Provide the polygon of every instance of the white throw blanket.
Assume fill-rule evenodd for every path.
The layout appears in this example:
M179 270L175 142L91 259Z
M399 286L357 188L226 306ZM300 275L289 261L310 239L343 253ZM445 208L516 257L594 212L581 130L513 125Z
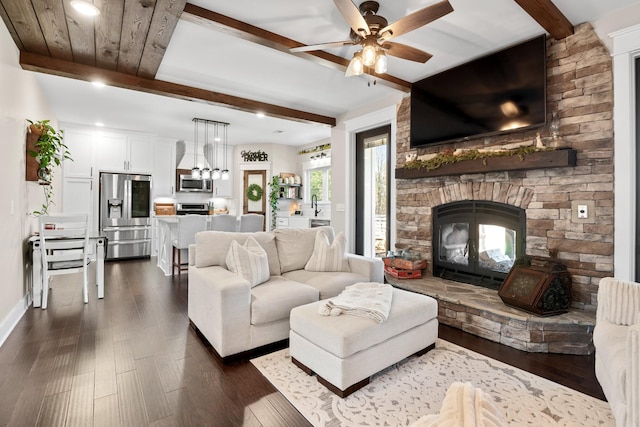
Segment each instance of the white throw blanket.
M371 318L380 323L384 322L388 317L391 306L393 292L393 288L391 285L374 282L361 282L348 286L336 297L328 300L323 304L319 304L319 314L325 316L337 316L343 313L361 317L366 317Z

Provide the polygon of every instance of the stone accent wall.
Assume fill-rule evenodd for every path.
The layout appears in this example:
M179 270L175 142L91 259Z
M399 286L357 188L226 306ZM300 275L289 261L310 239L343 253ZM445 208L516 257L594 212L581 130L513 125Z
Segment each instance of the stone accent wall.
M526 254L539 257L549 257L551 252L568 267L573 279L573 304L576 308L595 310L598 283L601 278L613 274L613 98L612 60L607 50L588 23L575 27L575 34L560 41L549 38L547 42L547 112L549 123L553 112L558 112L561 128L560 147L573 148L577 153L577 166L571 167L426 178L397 180L397 248L409 248L420 252L427 260L432 258L432 207L452 201L476 199L498 201L526 208L527 221ZM415 153L419 155L457 148L480 148L524 141L534 142L538 131L546 144L551 140L548 127L415 150L409 148L410 98L406 98L400 106L397 118L397 154L396 167L402 168L407 154ZM576 204L586 204L593 209L588 219L577 219Z

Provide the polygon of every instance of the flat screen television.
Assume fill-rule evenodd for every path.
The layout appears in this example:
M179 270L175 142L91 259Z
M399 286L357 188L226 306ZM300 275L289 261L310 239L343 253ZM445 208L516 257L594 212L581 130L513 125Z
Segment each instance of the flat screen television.
M543 126L546 121L546 37L542 35L521 44L499 51L413 83L411 91L410 136L410 147L419 147L456 141Z

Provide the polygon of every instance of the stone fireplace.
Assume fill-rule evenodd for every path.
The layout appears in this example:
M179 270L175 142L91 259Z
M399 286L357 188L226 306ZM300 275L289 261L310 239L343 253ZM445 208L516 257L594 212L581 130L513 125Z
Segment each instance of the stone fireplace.
M433 215L437 207L462 201L481 201L501 204L524 210L526 219L524 252L527 256L556 259L567 266L572 277L572 303L574 308L595 311L597 304L597 286L600 279L613 274L613 103L611 57L589 24L582 24L575 27L575 34L559 41L548 38L547 45L547 113L557 112L560 122L560 146L575 155L575 166L541 167L524 170L497 170L467 173L462 165L457 172L449 171L447 175L400 178L407 155L420 155L461 148L484 148L529 141L534 144L539 133L543 143L550 144L550 132L547 127L415 150L409 147L410 115L410 99L404 99L397 112L396 205L396 248L419 251L426 260L433 260L434 242ZM577 205L587 205L591 214L587 219L577 218ZM434 275L434 264L429 262L427 274Z
M539 137L545 145L552 141L549 129L543 128L419 149L410 149L410 99L405 99L398 109L396 146L396 248L420 252L429 262L423 281L439 295L441 321L487 338L530 351L551 351L585 353L592 351L590 341L596 306L599 279L613 274L613 112L612 63L610 55L589 24L575 26L575 34L559 41L549 38L547 42L547 105L548 123L553 112L560 118L560 136L559 145L573 160L565 163L514 170L507 167L485 171L448 168L446 174L426 174L404 173L407 158L446 150L487 148L521 142L535 142ZM461 303L463 294L476 292L438 277L451 265L438 265L446 235L453 232L453 225L445 232L435 217L449 207L471 202L524 212L524 233L515 230L513 241L517 248L520 235L524 234L523 255L543 259L552 259L567 266L572 282L572 312L567 315L540 319L521 315L511 308L501 312L503 305L494 290L478 291L482 294L468 303ZM496 259L512 255L506 243L501 246L503 254L492 252ZM577 217L578 206L585 205L590 213L586 219ZM405 288L419 288L417 281L405 280ZM473 237L462 249L478 245L477 237ZM492 271L494 285L500 281L500 271ZM482 308L478 301L491 301L491 309ZM469 274L463 267L453 274ZM481 258L480 249L473 256Z

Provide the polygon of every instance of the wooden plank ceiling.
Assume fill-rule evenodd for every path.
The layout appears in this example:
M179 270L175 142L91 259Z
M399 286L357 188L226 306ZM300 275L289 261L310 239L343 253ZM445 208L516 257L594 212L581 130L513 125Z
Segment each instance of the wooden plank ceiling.
M275 117L335 126L335 118L323 116L256 101L156 80L155 76L177 23L180 18L233 34L264 46L286 52L291 47L301 46L301 43L236 20L179 0L92 0L102 13L96 18L83 17L70 6L70 0L0 0L0 15L21 53L21 65L24 69L86 80L102 78L106 83L125 88L225 106L251 112L263 111ZM554 38L561 39L573 33L572 25L550 0L514 0ZM320 51L295 54L334 69L345 70L349 61L341 57ZM386 74L378 77L380 83L405 91L410 90L410 83Z

